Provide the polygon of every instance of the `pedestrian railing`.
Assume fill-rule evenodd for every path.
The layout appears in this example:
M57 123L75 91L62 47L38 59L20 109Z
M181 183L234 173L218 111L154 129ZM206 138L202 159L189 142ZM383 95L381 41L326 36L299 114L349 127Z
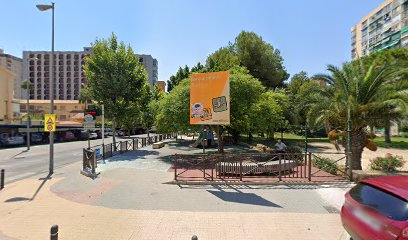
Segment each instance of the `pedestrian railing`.
M141 138L135 138L127 140L119 141L115 143L103 144L96 145L89 148L83 148L83 168L81 172L85 175L93 177L96 177L97 173L96 174L97 162L99 161L103 161L106 159L116 155L125 153L129 151L134 151L138 149L166 139L170 139L176 136L173 134L162 134L153 136Z
M308 181L312 181L312 177L332 177L337 174L328 174L326 169L319 166L314 166L312 158L322 157L317 153L312 153L263 153L257 154L238 153L216 154L182 155L174 155L174 180L186 180L190 181L199 180L211 181L215 180L232 181L240 181L258 178L275 178L280 181L287 180L291 181L304 179ZM344 160L344 155L338 154L334 162Z

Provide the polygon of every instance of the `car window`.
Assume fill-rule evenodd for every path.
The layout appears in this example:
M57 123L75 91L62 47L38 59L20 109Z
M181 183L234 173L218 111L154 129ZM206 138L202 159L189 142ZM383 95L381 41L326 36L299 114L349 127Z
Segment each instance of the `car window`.
M349 192L351 197L358 202L375 210L381 214L391 219L399 221L408 221L408 202L403 199L367 184L360 183L353 188Z

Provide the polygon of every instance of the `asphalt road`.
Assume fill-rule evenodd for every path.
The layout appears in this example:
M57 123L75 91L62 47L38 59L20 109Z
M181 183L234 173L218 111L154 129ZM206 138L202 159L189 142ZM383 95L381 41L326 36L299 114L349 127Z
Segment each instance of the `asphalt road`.
M30 151L25 151L27 147L9 148L0 150L0 169L5 169L6 173L5 182L8 183L26 178L43 173L47 175L49 168L49 144L44 145L35 145L31 147ZM79 164L82 159L82 149L88 146L88 141L75 141L73 142L56 143L54 146L54 173L58 175L58 168L74 163ZM97 145L102 143L101 138L96 140L91 140L91 146ZM112 137L105 138L105 143L112 143ZM131 137L147 137L146 133L141 135L133 136Z

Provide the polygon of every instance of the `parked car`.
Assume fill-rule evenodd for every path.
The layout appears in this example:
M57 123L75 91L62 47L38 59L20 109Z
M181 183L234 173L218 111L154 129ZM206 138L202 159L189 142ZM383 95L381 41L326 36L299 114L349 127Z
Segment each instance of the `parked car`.
M81 131L75 131L74 134L77 140L87 140L89 135L88 132L89 131L85 131L83 130Z
M30 135L30 139L32 144L37 144L42 143L43 139L43 135L40 133L31 133Z
M18 134L13 136L3 134L1 138L0 139L0 145L9 146L23 145L25 142L24 138L23 136Z
M96 130L95 132L97 133L98 139L102 139L102 130ZM104 132L104 138L108 137L109 136L107 132Z
M58 141L71 141L75 140L75 135L70 131L66 131L62 132L61 131L58 135L57 133L58 137Z
M116 135L119 136L124 136L124 132L121 130L116 130Z
M98 137L97 133L95 132L89 132L89 139L97 139Z
M408 176L390 176L385 177L366 179L360 182L345 195L345 202L341 210L341 217L342 223L345 229L353 239L369 240L370 239L381 239L385 240L392 239L408 239Z
M104 133L105 131L105 136L113 136L113 132L112 131L110 128L105 128Z

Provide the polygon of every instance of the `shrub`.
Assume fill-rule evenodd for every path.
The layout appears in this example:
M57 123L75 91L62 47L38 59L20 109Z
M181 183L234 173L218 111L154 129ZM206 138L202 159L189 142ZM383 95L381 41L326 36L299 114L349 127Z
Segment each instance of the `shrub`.
M331 159L327 158L322 158L314 157L312 160L314 166L320 169L333 175L336 175L338 167L336 163L334 163Z
M387 172L394 172L399 168L403 166L405 162L404 162L402 157L397 155L393 156L393 155L388 153L384 156L386 157L377 157L373 159L370 160L370 165L371 169L375 170L379 170Z
M401 137L406 138L408 138L408 132L403 132L399 135L401 135Z

